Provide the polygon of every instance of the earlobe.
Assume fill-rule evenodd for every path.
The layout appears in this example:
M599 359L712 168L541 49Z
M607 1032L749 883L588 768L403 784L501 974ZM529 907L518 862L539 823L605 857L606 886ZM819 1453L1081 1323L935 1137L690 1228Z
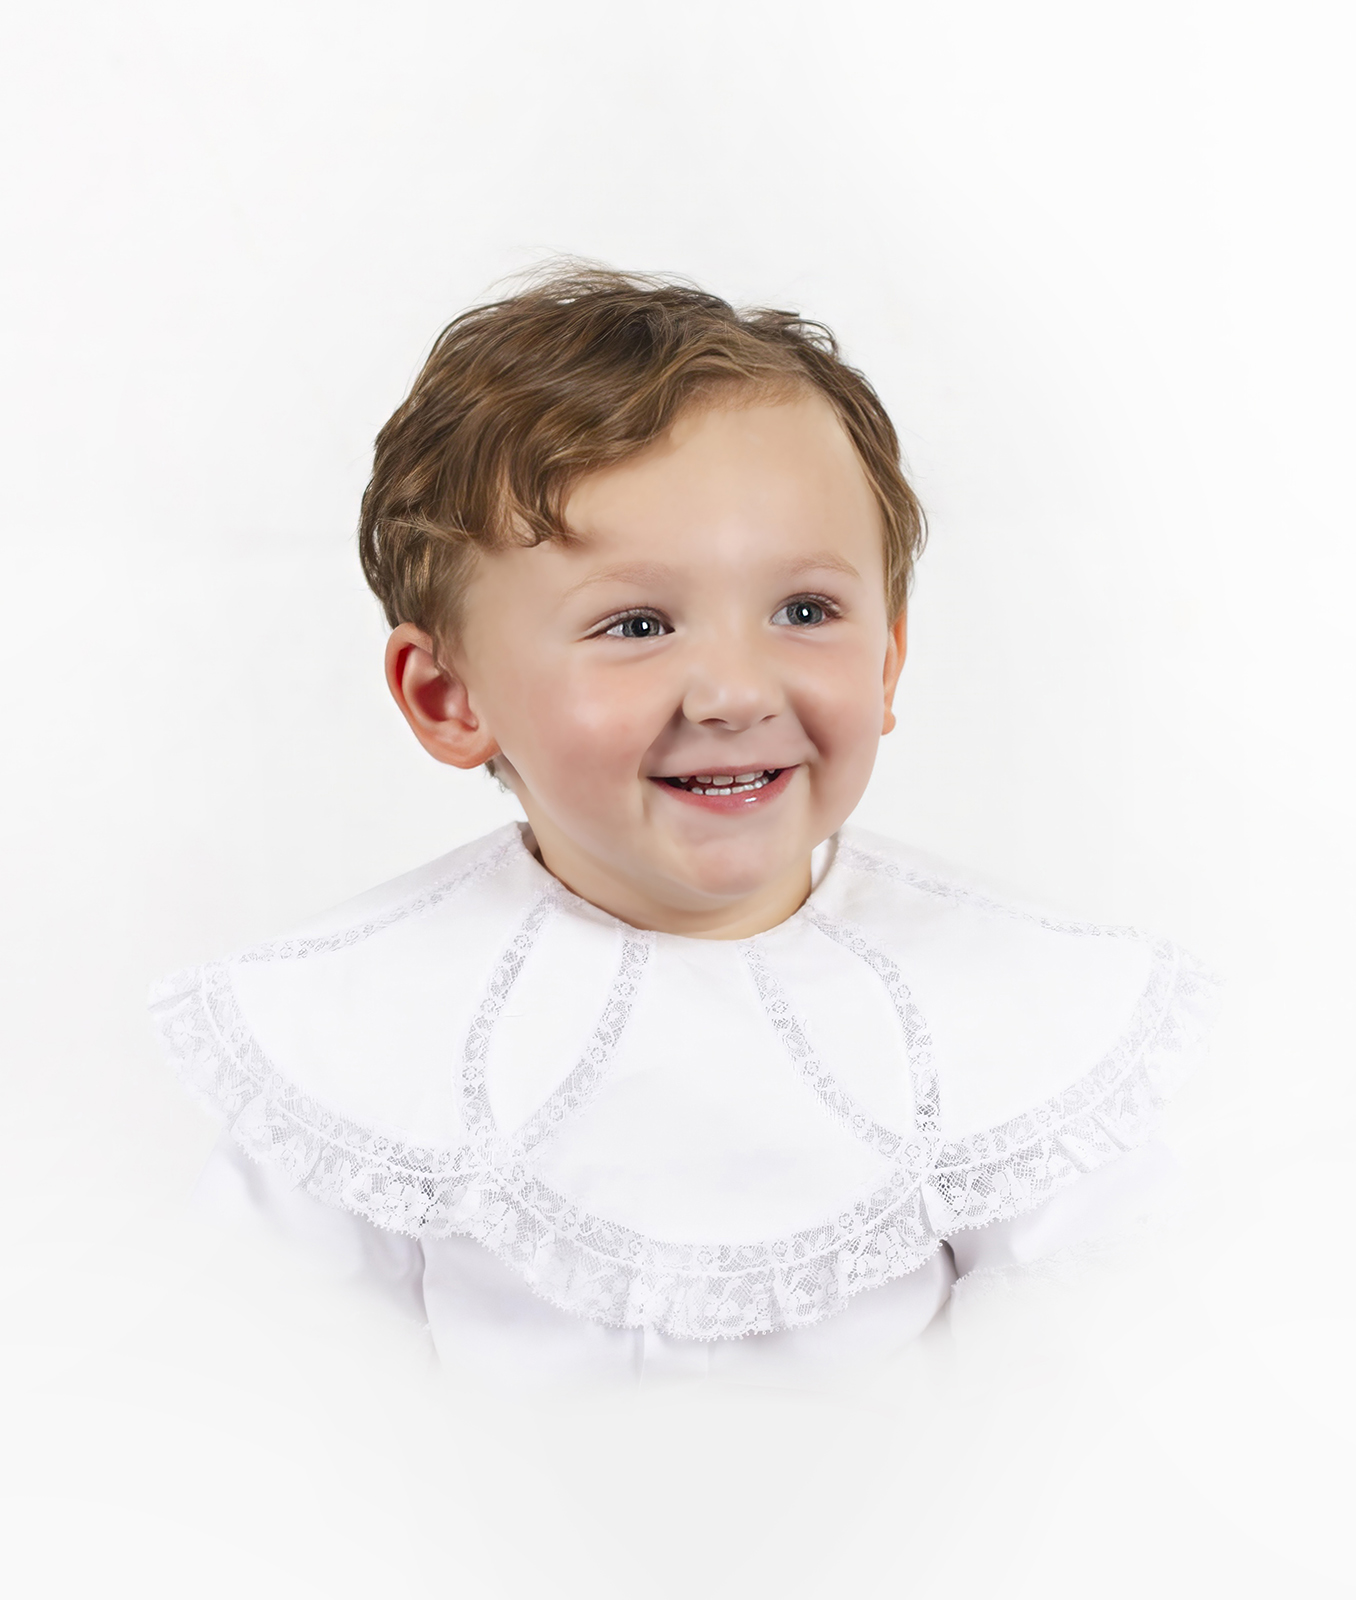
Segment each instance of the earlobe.
M884 709L882 729L882 736L892 731L896 725L896 718L892 708L894 695L904 662L907 648L907 614L902 612L890 627L884 665L883 683L884 695Z
M469 690L462 677L439 660L435 641L425 632L408 623L399 625L388 639L385 656L386 679L393 697L422 746L437 760L463 769L478 766L499 753L497 744L471 705Z

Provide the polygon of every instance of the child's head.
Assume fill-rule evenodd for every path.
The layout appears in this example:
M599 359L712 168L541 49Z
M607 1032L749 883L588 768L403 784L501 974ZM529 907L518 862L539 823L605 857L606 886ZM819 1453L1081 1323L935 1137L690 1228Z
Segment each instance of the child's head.
M489 759L522 801L546 864L576 891L630 921L674 931L736 936L779 922L805 896L810 849L840 826L865 789L904 653L904 597L923 528L917 504L900 470L895 432L869 384L841 361L827 331L780 311L742 313L696 289L618 274L575 270L461 317L443 332L407 400L380 434L360 532L364 567L393 627L387 666L393 692L422 742L441 760L467 767Z

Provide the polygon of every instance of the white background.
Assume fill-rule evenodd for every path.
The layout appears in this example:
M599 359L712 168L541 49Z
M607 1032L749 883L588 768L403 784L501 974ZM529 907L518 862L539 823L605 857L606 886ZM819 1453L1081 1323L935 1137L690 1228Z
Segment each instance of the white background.
M1351 1593L1349 1510L1337 1473L1351 1451L1349 1252L1340 1234L1351 1117L1352 310L1350 57L1337 6L1221 3L522 3L121 3L30 6L4 24L3 495L6 1189L4 1530L0 1551L23 1593L346 1595L415 1586L440 1595L601 1594L1097 1595ZM923 1366L891 1398L686 1397L521 1410L431 1400L403 1332L300 1289L295 1264L192 1260L181 1205L214 1130L167 1079L143 1019L149 978L256 938L474 836L513 813L488 778L436 768L411 741L380 684L380 613L360 583L352 534L373 438L450 316L553 251L688 275L733 299L796 307L831 324L890 405L933 532L916 587L900 718L857 819L1103 919L1137 921L1190 944L1233 981L1213 1065L1185 1101L1172 1135L1196 1180L1196 1211L1102 1344L1054 1372L1014 1334L961 1394Z

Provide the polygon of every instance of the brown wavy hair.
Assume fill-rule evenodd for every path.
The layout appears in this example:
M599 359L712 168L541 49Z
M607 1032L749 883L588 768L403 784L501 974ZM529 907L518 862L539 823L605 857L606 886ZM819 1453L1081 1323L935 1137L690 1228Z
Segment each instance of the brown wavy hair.
M407 621L442 639L454 632L463 593L478 551L571 537L561 510L571 488L584 474L628 459L661 437L685 409L730 391L774 396L815 389L828 398L858 453L883 514L887 601L893 617L901 613L926 528L920 506L902 472L897 434L877 394L863 375L843 361L831 331L790 311L737 308L682 281L569 264L540 276L515 295L465 311L442 331L409 394L377 436L373 472L362 501L359 541L363 570L392 627Z

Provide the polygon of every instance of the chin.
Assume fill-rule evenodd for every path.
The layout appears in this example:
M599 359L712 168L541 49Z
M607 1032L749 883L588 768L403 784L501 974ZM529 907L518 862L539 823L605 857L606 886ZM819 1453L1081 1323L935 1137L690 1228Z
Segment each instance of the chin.
M714 900L735 900L757 894L794 870L803 856L808 859L809 851L794 852L783 849L751 850L748 841L730 841L686 852L680 876L690 889L700 896Z

